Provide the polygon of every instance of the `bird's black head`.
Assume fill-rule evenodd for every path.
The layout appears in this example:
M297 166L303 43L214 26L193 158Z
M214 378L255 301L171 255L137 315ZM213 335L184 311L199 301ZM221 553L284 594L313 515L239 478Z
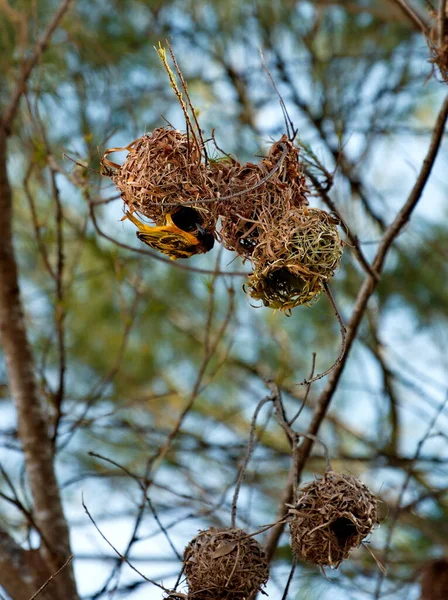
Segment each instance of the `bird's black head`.
M173 223L180 229L184 231L192 232L199 229L199 227L202 223L202 218L200 214L196 209L186 206L180 206L174 210L171 216Z
M178 206L173 212L171 219L176 226L183 231L192 233L197 236L203 247L207 251L212 249L215 241L213 235L202 226L203 220L201 214L195 209L188 206Z

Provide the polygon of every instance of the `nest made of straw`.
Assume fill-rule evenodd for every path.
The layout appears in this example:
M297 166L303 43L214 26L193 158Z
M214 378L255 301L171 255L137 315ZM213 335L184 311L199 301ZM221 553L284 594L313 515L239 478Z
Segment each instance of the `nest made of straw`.
M215 229L216 217L209 205L194 202L213 196L215 185L205 164L203 151L195 137L168 127L162 127L140 137L127 147L128 155L121 166L106 158L109 153L122 149L112 148L106 151L102 159L103 173L110 176L120 191L123 199L131 212L137 211L153 220L157 225L165 224L165 214L174 212L176 207L188 202L190 207L198 212L202 227L211 232Z
M260 235L251 257L254 267L253 273L249 278L247 292L252 298L262 300L265 306L286 311L298 305L308 304L315 299L322 289L324 284L332 277L341 260L343 244L337 228L335 219L324 210L305 207L297 209L292 209L270 223L270 229L265 229Z
M184 553L184 568L189 590L189 598L199 600L251 600L266 583L269 576L269 570L267 560L263 550L256 540L240 529L230 528L220 529L212 527L199 533L187 546Z
M316 565L338 567L342 561L348 557L352 549L357 548L378 522L377 507L378 501L365 485L355 477L329 470L324 476L302 487L295 505L290 511L291 518L290 523L292 550L297 558Z
M244 258L250 257L262 238L272 230L272 223L278 222L284 213L307 205L305 194L307 190L305 180L299 160L299 150L284 135L280 140L272 145L267 156L259 164L247 163L243 165L236 161L222 166L221 170L212 169L211 176L216 180L216 173L221 177L217 187L221 198L214 208L222 219L219 235L222 243L227 249L235 251Z

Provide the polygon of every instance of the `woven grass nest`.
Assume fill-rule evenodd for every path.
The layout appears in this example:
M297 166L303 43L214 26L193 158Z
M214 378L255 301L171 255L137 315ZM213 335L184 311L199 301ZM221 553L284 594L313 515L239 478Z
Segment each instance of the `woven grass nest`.
M290 507L290 523L292 550L297 558L316 565L336 567L349 556L352 549L357 548L378 522L377 507L378 501L365 485L354 476L337 473L329 469L323 477L303 486L299 491L299 496L294 507Z
M211 250L215 237L229 250L235 251L245 260L251 260L253 271L245 288L251 298L262 301L265 306L287 312L299 305L309 304L316 300L324 285L332 276L341 259L343 245L334 218L323 210L308 207L306 183L299 157L299 149L284 136L272 145L266 157L259 164L249 163L243 164L225 155L210 161L197 136L182 133L169 127L162 127L137 139L127 147L128 154L122 165L110 161L106 156L120 149L114 148L107 150L102 159L103 173L111 178L117 186L128 209L127 217L139 228L138 237L153 248L173 258L184 258ZM150 229L132 216L135 211L153 220L157 229ZM220 218L219 232L216 227Z
M212 527L199 533L187 546L184 553L184 568L189 590L188 599L193 600L252 600L265 584L269 576L268 565L264 551L255 539L249 536L242 529L226 528L220 529Z
M266 228L258 238L258 242L252 253L251 259L254 269L247 286L247 292L252 298L262 301L264 305L276 309L287 311L299 305L308 304L315 300L323 288L323 284L332 277L341 260L343 244L333 217L327 211L305 207L297 209L292 209L270 223L270 229Z
M194 201L214 196L214 183L203 160L203 152L195 138L169 127L162 127L140 137L125 148L112 148L106 151L102 160L103 173L111 178L120 191L123 199L131 213L136 211L149 218L158 225L165 225L165 214L171 214L179 206L186 202L199 213L202 227L209 231L213 231L216 223L215 211L210 210L212 204L195 204ZM107 157L111 152L128 149L128 154L122 165L110 161Z
M221 243L229 250L235 251L244 258L250 258L262 238L268 237L273 225L281 220L284 213L289 213L292 209L302 207L308 204L305 194L307 190L305 180L298 157L300 151L283 135L280 140L272 145L267 156L259 164L247 163L243 165L236 161L222 165L217 184L220 196L228 198L217 203L216 210L222 218L222 224L219 233Z

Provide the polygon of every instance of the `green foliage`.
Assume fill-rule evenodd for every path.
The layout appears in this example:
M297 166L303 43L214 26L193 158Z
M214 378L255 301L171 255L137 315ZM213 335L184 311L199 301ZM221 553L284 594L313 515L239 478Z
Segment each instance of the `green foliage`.
M426 325L443 322L447 319L448 293L447 286L442 284L448 279L448 268L446 260L448 253L448 241L445 227L437 223L429 228L426 232L417 239L407 240L406 244L400 245L392 262L392 268L388 270L384 277L379 291L382 302L394 302L398 301L412 310L422 325ZM396 286L396 281L404 281L406 285Z
M285 130L277 98L259 62L258 45L262 45L267 63L299 131L303 154L318 165L312 170L323 180L335 172L332 198L360 241L378 240L382 233L379 215L388 223L396 212L387 206L388 176L400 159L387 143L406 126L412 135L420 114L425 113L425 126L433 120L440 90L421 73L427 57L424 43L402 18L391 19L384 2L273 2L126 0L95 2L77 1L29 81L11 141L9 167L14 190L14 233L27 319L40 388L52 428L61 357L58 341L62 322L66 367L65 393L60 424L60 463L74 482L96 480L104 495L127 496L130 483L122 471L87 454L92 448L141 476L153 458L151 497L163 518L169 515L174 537L194 534L198 526L228 524L234 483L246 452L254 410L267 391L263 378L273 378L281 387L291 416L299 410L306 388L296 385L308 375L316 352L315 375L333 364L340 348L340 331L332 306L324 294L313 307L297 307L290 318L266 308L252 309L241 288L245 278L213 275L219 251L178 263L209 272L188 271L130 251L102 238L92 225L87 200L100 201L118 194L109 181L62 158L64 152L98 170L100 157L108 146L122 146L167 120L182 129L183 118L153 46L169 37L192 94L206 138L214 127L220 146L244 160ZM321 432L341 470L354 471L373 480L377 492L382 486L384 460L391 472L384 499L393 507L397 495L391 492L409 464L383 453L382 440L374 440L372 422L381 430L393 399L386 386L379 361L363 352L365 339L359 339L328 421ZM448 250L445 220L425 226L422 236L403 236L395 246L367 319L382 344L400 344L381 323L412 312L429 339L433 332L446 335L448 304L446 255ZM290 447L269 406L262 409L254 435L256 450L248 468L241 501L241 520L250 530L275 519L290 466ZM5 83L0 90L0 104L4 107L18 78L23 33L13 17L0 10L0 67ZM399 523L397 549L405 564L413 565L442 549L435 517L428 528L407 529L406 519ZM330 284L343 317L350 315L365 274L348 243L340 270ZM100 228L118 242L143 249L128 222L118 223L123 215L120 198L95 209ZM409 458L421 433L421 423L400 424L419 413L419 405L408 405L407 388L396 390L400 403L399 453ZM54 1L9 3L27 19L27 53L37 32L42 31L55 11ZM376 574L374 562L365 552L334 586L360 581L371 590ZM320 598L321 575L300 564L301 596L295 587L291 598ZM314 383L297 429L306 430L325 380ZM430 462L422 465L421 481L412 480L412 493L433 493ZM193 406L160 463L157 456L191 399ZM220 272L249 270L227 252L219 261ZM283 568L291 553L282 538L273 568ZM371 181L374 155L381 153L383 181ZM399 586L409 573L391 566L388 583ZM326 468L320 455L306 470L307 477ZM63 256L62 294L59 298L54 275ZM57 185L63 216L59 225L52 174ZM377 245L365 245L361 247L370 259ZM79 499L73 490L70 508L79 509ZM447 511L445 499L432 513ZM440 487L447 472L441 464ZM310 206L319 204L310 193Z

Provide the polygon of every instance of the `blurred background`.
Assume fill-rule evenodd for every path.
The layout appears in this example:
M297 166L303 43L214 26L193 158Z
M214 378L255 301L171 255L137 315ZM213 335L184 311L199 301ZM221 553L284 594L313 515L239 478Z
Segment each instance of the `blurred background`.
M250 267L217 245L209 254L169 263L125 249L101 237L93 227L87 198L94 202L99 228L120 243L142 248L129 221L123 221L123 204L111 180L70 161L63 153L96 171L105 148L126 146L136 138L168 122L184 131L184 118L154 47L168 38L185 77L206 138L214 131L219 146L242 161L257 161L284 132L282 108L261 64L259 46L298 131L298 143L335 175L330 196L355 235L366 258L373 259L383 232L406 200L421 167L446 89L432 63L426 38L397 2L386 0L246 1L76 0L32 74L10 137L8 163L14 202L14 242L38 387L55 441L56 470L70 530L76 580L83 599L162 599L163 593L129 568L100 536L83 509L82 498L104 536L144 574L170 588L180 572L183 547L203 528L229 525L233 490L247 447L252 417L259 401L268 394L266 377L278 383L291 416L301 407L306 388L296 385L308 377L315 352L317 373L334 363L340 348L339 324L325 295L311 307L295 308L291 317L250 303L241 289ZM327 444L334 469L360 477L381 500L381 524L369 538L369 547L387 567L386 578L363 546L335 572L299 563L287 597L308 600L386 598L416 600L420 594L419 578L426 561L446 555L448 542L448 413L442 409L429 435L427 430L448 396L447 149L445 143L412 220L395 242L376 292L371 299L319 436ZM238 502L238 525L250 533L275 520L291 464L290 449L268 403L259 414L255 446ZM8 500L12 486L25 507L32 508L5 364L0 362L1 519L19 544L32 548L38 540L23 512ZM54 0L0 2L0 101L4 107L14 89L18 68L57 9ZM331 286L338 308L347 322L365 275L349 244ZM292 562L287 530L279 541L267 590L272 599L281 599ZM317 443L301 478L305 483L326 470L323 452ZM305 432L324 380L314 383L296 425ZM433 15L424 0L412 4L430 28ZM310 196L310 205L323 207L318 197ZM257 536L263 544L270 532Z

